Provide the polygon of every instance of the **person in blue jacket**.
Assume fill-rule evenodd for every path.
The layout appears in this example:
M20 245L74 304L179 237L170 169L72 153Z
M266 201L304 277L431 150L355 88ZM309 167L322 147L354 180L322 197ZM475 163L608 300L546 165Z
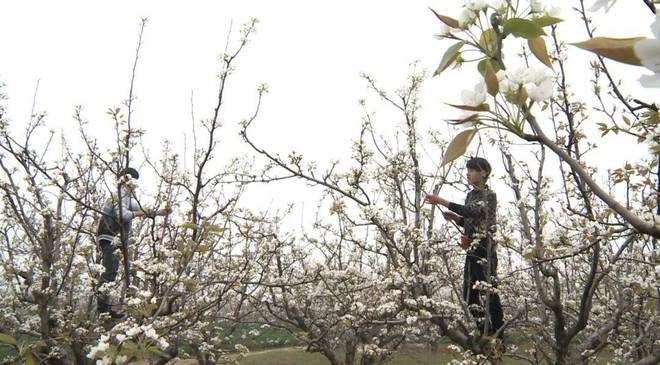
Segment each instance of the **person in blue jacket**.
M493 239L496 223L497 200L496 193L489 188L487 181L491 171L491 166L485 158L474 157L467 161L467 180L472 189L467 195L464 205L457 204L433 194L427 194L426 202L436 205L441 205L448 208L451 212L442 212L445 219L454 221L465 229L459 245L467 252L464 269L463 295L482 335L496 335L499 339L503 338L503 312L499 295L491 290L487 290L488 286L497 287L496 279L497 263L496 243Z

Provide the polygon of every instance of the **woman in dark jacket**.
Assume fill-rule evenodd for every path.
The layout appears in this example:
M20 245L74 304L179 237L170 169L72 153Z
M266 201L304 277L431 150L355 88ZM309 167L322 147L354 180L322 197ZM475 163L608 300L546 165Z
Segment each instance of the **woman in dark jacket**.
M487 160L480 158L471 158L467 163L467 181L473 188L467 195L464 205L453 203L433 194L427 194L426 201L431 204L437 204L449 208L452 212L442 212L445 219L455 221L464 228L464 234L461 238L461 246L467 252L464 270L463 295L482 335L495 335L499 338L503 338L503 313L499 295L487 289L488 285L496 288L496 277L497 263L496 244L493 239L496 222L497 198L495 193L490 189L486 183L491 172L491 167ZM483 312L487 307L487 313Z

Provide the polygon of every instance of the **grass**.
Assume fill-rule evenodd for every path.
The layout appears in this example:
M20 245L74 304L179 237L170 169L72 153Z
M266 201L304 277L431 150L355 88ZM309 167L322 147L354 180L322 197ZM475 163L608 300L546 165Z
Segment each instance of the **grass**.
M316 353L309 353L300 348L284 348L286 349L269 350L250 354L244 359L240 361L240 365L329 365L328 361L323 355ZM388 365L443 365L454 359L457 359L456 355L450 351L444 348L436 352L416 346L409 346L397 351ZM507 362L507 364L517 364L515 361Z
M244 359L240 360L240 365L294 365L298 364L311 365L328 365L329 363L327 359L322 355L317 353L309 353L300 348L282 348L284 349L270 350L250 354Z
M272 327L264 327L256 325L244 325L237 329L227 342L226 348L233 349L235 344L240 344L247 347L251 351L258 351L277 348L298 346L300 343L291 333L283 329Z
M18 353L15 348L9 345L4 344L0 344L0 364L4 364L8 363L9 359L13 357L18 355ZM23 338L28 338L30 337L24 336L20 336Z
M244 359L240 361L240 365L327 365L330 363L322 354L306 352L302 347L290 347L263 351L251 353ZM461 358L455 353L443 346L435 352L420 346L406 346L397 351L388 365L443 365L455 359ZM503 358L505 364L519 365L528 363L520 360L505 356ZM594 364L606 364L609 357L607 354L602 354Z

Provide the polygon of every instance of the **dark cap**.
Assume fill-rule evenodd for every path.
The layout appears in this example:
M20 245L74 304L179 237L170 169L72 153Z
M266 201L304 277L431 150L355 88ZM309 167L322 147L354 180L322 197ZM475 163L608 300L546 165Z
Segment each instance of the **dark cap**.
M120 176L130 175L132 179L139 179L139 173L134 169L130 167L126 167L121 173Z
M485 171L489 176L492 170L492 169L489 163L486 159L478 157L473 157L468 160L468 161L466 165L467 168L479 171Z

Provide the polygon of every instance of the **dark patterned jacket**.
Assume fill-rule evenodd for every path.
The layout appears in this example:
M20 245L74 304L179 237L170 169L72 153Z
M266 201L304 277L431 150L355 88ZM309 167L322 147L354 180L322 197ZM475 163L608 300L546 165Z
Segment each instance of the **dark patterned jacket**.
M497 200L496 194L487 186L482 190L473 189L466 195L465 205L453 203L449 203L449 209L463 217L457 222L464 227L464 233L471 241L478 240L478 245L475 249L477 255L485 258L489 241L494 250L494 244L493 237L496 227L496 222Z

